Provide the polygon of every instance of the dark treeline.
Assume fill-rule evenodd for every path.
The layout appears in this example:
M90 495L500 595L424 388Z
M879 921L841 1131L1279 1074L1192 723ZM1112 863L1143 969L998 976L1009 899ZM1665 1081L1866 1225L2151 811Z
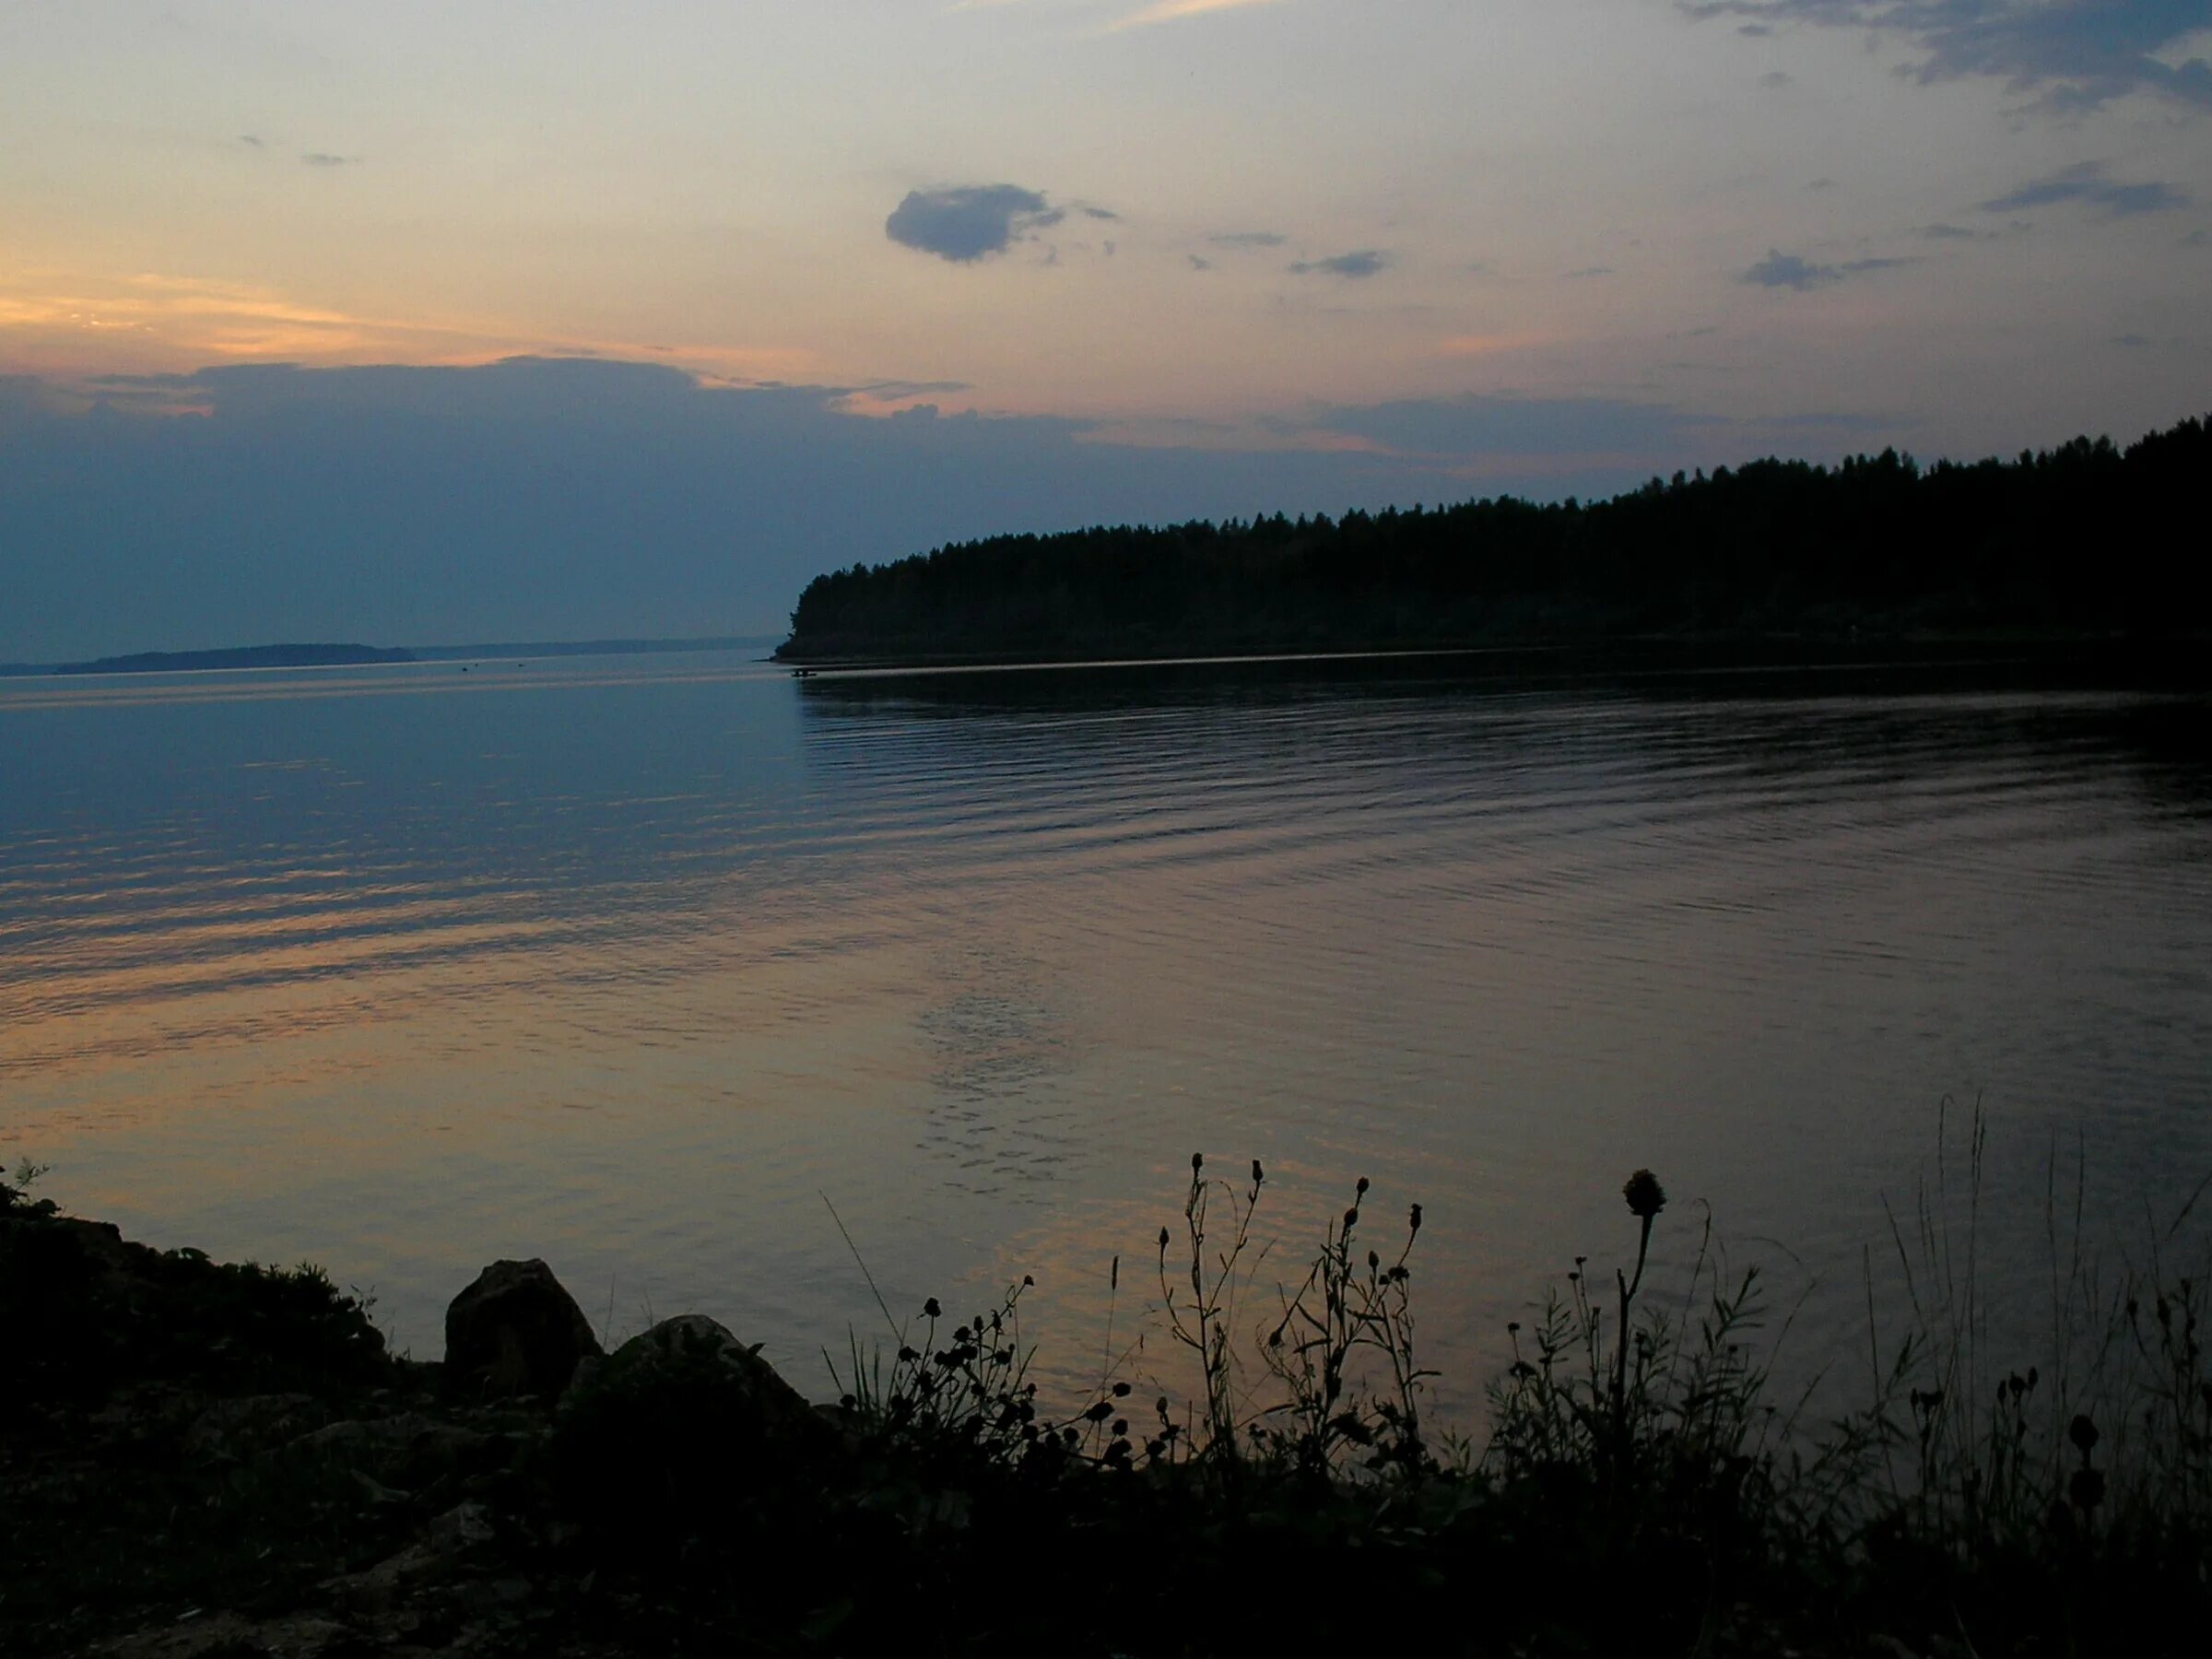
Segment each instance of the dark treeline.
M1537 503L1505 496L1434 509L1223 522L1000 536L817 577L799 598L783 659L1047 656L1410 647L1496 641L1677 636L2070 634L2171 634L2203 629L2208 592L2201 497L2212 471L2212 424L2193 418L2126 447L2086 437L2014 460L1924 466L1893 450L1829 466L1773 459L1662 480L1601 502Z

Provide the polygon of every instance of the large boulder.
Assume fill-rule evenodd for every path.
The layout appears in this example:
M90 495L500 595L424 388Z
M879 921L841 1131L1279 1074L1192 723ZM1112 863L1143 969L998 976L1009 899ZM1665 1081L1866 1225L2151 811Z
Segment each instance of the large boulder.
M747 1345L712 1318L694 1314L665 1320L626 1343L603 1362L585 1369L561 1405L556 1443L565 1484L584 1512L641 1544L662 1535L741 1525L775 1494L818 1484L844 1447L838 1430Z
M667 1318L620 1346L594 1379L594 1386L620 1392L656 1393L672 1386L701 1386L712 1395L718 1411L729 1415L741 1433L782 1454L808 1455L830 1451L839 1438L822 1415L759 1355L758 1345L747 1346L715 1320L697 1313Z
M495 1261L450 1303L446 1316L446 1371L449 1382L463 1394L477 1397L558 1396L568 1385L580 1361L603 1352L582 1310L544 1261Z

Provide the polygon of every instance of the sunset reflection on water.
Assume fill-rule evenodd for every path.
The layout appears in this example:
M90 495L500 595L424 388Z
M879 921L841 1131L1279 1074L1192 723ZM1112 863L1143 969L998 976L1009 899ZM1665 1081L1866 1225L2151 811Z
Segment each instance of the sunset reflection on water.
M2053 1138L2088 1137L2092 1206L2125 1215L2180 1197L2212 1161L2206 1099L2212 867L2201 696L1994 673L1602 677L1423 662L793 680L730 656L451 669L0 684L0 1153L53 1164L46 1191L150 1241L260 1259L316 1258L366 1288L400 1341L434 1355L444 1300L493 1256L542 1254L617 1335L677 1310L715 1313L822 1394L821 1353L882 1323L824 1201L832 1200L896 1312L934 1293L978 1306L1027 1271L1052 1375L1100 1365L1109 1262L1123 1257L1116 1347L1134 1340L1194 1148L1231 1174L1265 1160L1264 1301L1363 1174L1378 1244L1423 1202L1416 1299L1449 1404L1466 1410L1512 1318L1572 1255L1632 1248L1617 1192L1629 1168L1653 1166L1680 1199L1661 1233L1663 1283L1709 1198L1724 1232L1774 1263L1818 1349L1854 1316L1859 1253L1933 1152L1936 1100L1983 1095L1994 1116L1992 1182L2032 1194Z

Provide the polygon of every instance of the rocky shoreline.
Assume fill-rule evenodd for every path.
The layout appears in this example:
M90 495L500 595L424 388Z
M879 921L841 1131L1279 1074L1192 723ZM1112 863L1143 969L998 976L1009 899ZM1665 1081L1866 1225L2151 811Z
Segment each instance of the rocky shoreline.
M959 1321L929 1300L895 1353L854 1373L836 1405L810 1404L734 1332L697 1313L666 1319L608 1352L544 1261L494 1262L453 1300L439 1362L393 1356L363 1308L317 1268L273 1269L147 1248L0 1179L0 1654L8 1659L396 1659L712 1654L1212 1655L1280 1644L1452 1654L1958 1655L2192 1653L2212 1608L2196 1512L2105 1519L2095 1430L2077 1418L2065 1496L2009 1532L1928 1524L1923 1497L1832 1535L1792 1520L1806 1471L1724 1437L1701 1451L1677 1415L1654 1414L1640 1441L1533 1455L1499 1430L1487 1455L1432 1455L1398 1406L1329 1394L1305 1439L1262 1406L1195 1446L1193 1413L1106 1378L1092 1403L1055 1421L1025 1381L1015 1304ZM1402 1297L1406 1269L1366 1253L1374 1301L1362 1303L1348 1241L1357 1206L1334 1233L1331 1310ZM1604 1433L1630 1421L1598 1385L1568 1400ZM1646 1171L1623 1189L1646 1239L1664 1196ZM1520 1365L1494 1404L1542 1382ZM1914 1392L1912 1421L1927 1422L1935 1397ZM1522 1415L1512 1433L1571 1422Z
M495 1262L453 1300L442 1362L392 1357L361 1307L318 1273L220 1265L192 1251L159 1253L18 1195L0 1208L0 1306L7 1324L0 1405L0 1653L112 1654L116 1659L229 1659L244 1654L619 1653L629 1646L585 1631L573 1603L594 1589L592 1509L604 1504L637 1539L665 1534L669 1512L643 1522L625 1511L666 1501L672 1471L772 1480L806 1466L817 1479L856 1450L852 1429L805 1400L726 1328L697 1313L665 1320L608 1353L544 1262Z

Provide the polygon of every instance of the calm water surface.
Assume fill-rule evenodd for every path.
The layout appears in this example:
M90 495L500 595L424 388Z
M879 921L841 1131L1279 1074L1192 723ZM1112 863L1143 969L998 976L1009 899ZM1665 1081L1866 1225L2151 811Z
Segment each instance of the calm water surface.
M881 1323L823 1201L832 1198L896 1312L1034 1274L1047 1360L1095 1368L1111 1260L1122 1256L1124 1336L1194 1151L1270 1171L1263 1288L1363 1174L1378 1233L1420 1200L1423 1332L1464 1408L1529 1300L1578 1252L1606 1265L1634 1241L1617 1188L1631 1167L1654 1167L1676 1198L1661 1242L1676 1266L1706 1199L1734 1250L1806 1299L1794 1344L1848 1347L1863 1254L1933 1167L1939 1101L1983 1100L1991 1117L1987 1258L2025 1272L2042 1246L2045 1160L2081 1161L2092 1229L2171 1215L2212 1165L2212 700L1999 665L1749 674L1396 662L792 678L730 655L312 672L0 682L0 1157L52 1163L44 1191L150 1241L260 1259L315 1258L366 1288L398 1341L434 1356L443 1302L489 1258L542 1253L616 1336L674 1311L712 1312L822 1394L821 1350Z

